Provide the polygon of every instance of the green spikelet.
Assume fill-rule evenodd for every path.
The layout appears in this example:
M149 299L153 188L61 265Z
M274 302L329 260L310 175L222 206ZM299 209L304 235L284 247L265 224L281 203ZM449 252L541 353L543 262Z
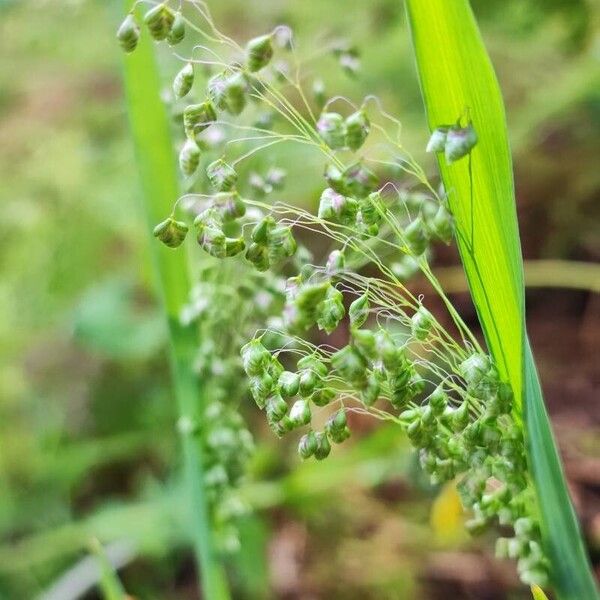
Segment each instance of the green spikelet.
M144 17L144 21L152 37L157 41L165 40L168 36L172 28L175 18L174 13L166 3L162 3L149 10Z
M377 357L377 347L376 338L374 332L369 329L359 329L355 326L351 326L351 330L352 346L368 361L374 361ZM350 318L352 323L352 314Z
M329 334L336 328L345 314L345 309L343 303L343 296L341 292L332 286L329 286L325 299L317 306L317 324L320 329L324 330Z
M358 209L358 204L356 200L338 193L331 188L326 188L321 195L319 204L318 217L321 219L336 221L349 226L355 222Z
M317 442L317 446L314 452L314 457L318 460L324 460L329 455L331 450L331 446L327 434L324 432L319 432L315 434Z
M350 323L352 327L358 328L364 323L368 316L369 310L369 303L368 294L364 293L350 304L349 311Z
M227 255L227 250L226 245L227 239L222 230L216 227L208 226L202 229L198 236L198 243L207 253L216 258L225 258Z
M225 245L225 257L231 257L236 256L245 250L245 240L241 237L237 238L226 238Z
M171 248L176 248L182 244L185 239L189 228L185 222L175 220L172 216L163 221L154 228L153 233L154 236L167 246Z
M261 374L249 378L249 385L250 391L257 405L261 409L265 407L267 398L271 395L273 388L273 378L265 371L260 368L257 371Z
M240 114L243 110L246 104L246 96L247 84L243 74L239 72L231 75L224 80L223 96L222 101L223 109L227 111L230 114L235 116Z
M420 306L411 319L411 330L414 337L419 340L422 341L426 339L433 324L433 318L430 312L424 306Z
M192 62L188 62L177 74L173 82L173 92L177 98L182 98L190 92L194 82L194 70Z
M211 101L207 100L201 103L187 106L184 111L183 118L185 133L190 139L195 139L197 135L210 126L217 118L217 114Z
M118 28L116 36L122 49L127 53L133 52L137 46L140 34L140 30L132 14L128 14Z
M329 255L327 259L326 266L326 272L329 277L333 277L343 271L345 266L345 257L343 252L339 250L333 250Z
M424 253L428 245L428 239L425 227L422 218L418 217L407 226L404 232L407 244L412 253L418 256Z
M246 212L246 206L240 195L235 191L231 191L227 192L218 192L213 198L213 205L216 210L224 222L230 222L243 216Z
M225 90L227 77L225 73L221 72L214 75L207 81L207 93L209 98L219 110L226 110L227 106L225 100Z
M269 269L270 265L268 254L268 248L262 244L252 243L248 248L244 257L250 262L251 262L258 271L263 272Z
M332 441L338 444L346 440L350 435L350 431L347 425L346 411L342 409L329 418L325 426L325 430Z
M274 229L276 225L275 221L271 215L267 215L258 222L251 233L251 237L252 241L258 244L267 244L269 238L270 232Z
M361 109L348 117L345 122L346 136L346 144L351 150L356 151L363 145L370 131L370 122L365 111Z
M374 374L370 373L367 378L366 386L360 391L360 397L363 403L367 406L371 406L375 403L379 396L381 385L378 379Z
M299 374L288 371L284 371L279 377L278 381L278 385L280 393L284 398L289 398L294 396L298 393L299 389L300 378Z
M271 353L263 345L259 339L253 339L242 347L240 351L243 367L248 376L262 376L266 371L267 366L271 359Z
M329 187L335 191L340 194L345 194L348 192L343 174L336 166L330 164L325 168L324 176L326 180Z
M298 452L303 459L307 459L314 455L316 451L318 446L318 442L314 432L310 431L301 438L298 447Z
M209 164L206 170L207 176L212 185L216 190L221 192L230 191L236 184L238 176L234 168L232 167L221 158Z
M442 126L435 129L432 133L429 140L426 148L426 152L431 153L429 152L439 153L444 152L445 148L446 142L449 126Z
M454 236L455 226L453 217L450 213L444 206L440 205L436 213L428 223L429 229L434 236L446 244L450 244Z
M378 225L380 222L382 217L377 207L381 202L381 195L378 191L370 193L367 197L359 199L359 207L363 222L367 225Z
M331 365L345 380L355 384L361 384L366 381L367 371L367 363L362 355L352 346L346 346L331 356Z
M293 422L295 426L300 426L310 424L312 416L308 400L297 400L292 406L290 410L290 418Z
M342 175L345 187L349 194L357 198L362 198L374 191L378 183L378 177L360 161L350 165L343 171Z
M180 12L175 15L173 23L167 38L169 45L173 46L178 44L184 39L186 31L184 18Z
M270 34L254 38L247 43L246 50L246 66L250 72L256 72L268 65L273 55L273 48Z
M316 126L317 127L317 131L325 143L332 149L339 149L344 147L346 143L346 137L345 122L343 118L339 113L329 112L324 112L320 116Z
M275 263L285 258L293 256L297 249L297 243L289 226L280 226L272 229L269 234L267 246L268 248L268 254L270 263Z
M199 147L196 142L190 139L187 139L179 154L179 165L182 172L185 176L190 176L194 174L198 167L201 153Z
M478 141L477 135L472 125L471 123L466 128L456 127L451 127L448 132L445 143L445 156L448 163L452 163L469 154Z

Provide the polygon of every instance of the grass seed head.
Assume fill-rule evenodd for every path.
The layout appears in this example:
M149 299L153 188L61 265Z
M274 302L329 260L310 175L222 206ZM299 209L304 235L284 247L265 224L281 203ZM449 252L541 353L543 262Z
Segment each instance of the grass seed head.
M140 30L135 20L135 19L132 13L128 14L120 25L117 31L116 36L122 49L127 53L133 52L137 46L140 35Z
M264 35L254 38L247 43L246 48L246 68L252 73L256 72L268 65L273 55L272 36L271 34Z
M194 81L194 69L192 63L188 62L176 75L173 82L173 92L177 98L182 98L188 94L192 88Z
M346 146L355 151L361 148L369 134L371 125L367 115L364 109L360 109L346 118L345 122L346 138Z
M150 9L144 16L144 21L152 37L157 41L165 40L169 36L175 20L175 15L170 7L165 3L161 3Z
M463 128L456 126L449 129L447 135L445 145L445 155L447 163L452 163L468 155L477 143L478 138L472 123Z
M199 165L201 153L199 146L193 139L187 139L182 148L179 155L179 165L181 170L184 175L189 177L195 173Z
M345 120L339 113L331 112L322 112L318 120L316 127L318 133L328 147L334 150L344 148L346 143L346 133Z
M181 12L177 12L174 17L174 19L171 28L167 37L167 40L170 46L174 46L180 43L185 37L186 31L185 20Z
M171 217L169 217L154 228L153 235L168 247L173 248L179 247L184 241L188 231L188 225L182 221L178 221Z

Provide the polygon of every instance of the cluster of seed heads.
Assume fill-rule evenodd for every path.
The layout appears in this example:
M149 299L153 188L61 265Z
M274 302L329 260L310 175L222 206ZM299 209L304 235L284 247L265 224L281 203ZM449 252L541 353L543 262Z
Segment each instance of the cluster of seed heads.
M185 22L181 12L174 12L166 2L154 6L143 16L143 22L152 38L157 41L161 41L165 40L172 46L179 44L184 38L186 33ZM137 46L140 36L140 28L136 21L134 14L130 12L121 24L117 31L117 38L123 50L128 53L133 52Z
M218 263L203 267L198 283L193 286L188 303L181 309L180 320L183 325L198 328L201 340L194 361L194 369L206 391L203 396L211 399L197 419L181 418L178 426L183 435L192 435L202 449L204 483L216 540L221 551L228 554L239 548L238 519L247 513L249 508L241 498L239 489L245 479L248 462L253 453L254 446L252 437L237 407L247 396L239 355L240 344L265 320L281 311L284 299L281 280L270 273L260 274L245 268L236 270L233 276L224 273ZM252 311L246 310L249 298L252 302ZM231 311L221 310L225 303Z
M448 163L452 163L469 154L472 149L477 143L477 135L473 126L469 124L465 127L461 127L459 122L455 125L438 127L432 133L426 148L426 152L443 153Z
M466 526L473 533L480 533L494 524L513 529L515 537L498 539L497 555L518 559L518 568L523 582L542 584L547 581L548 564L541 547L539 526L531 513L533 498L529 485L523 435L511 416L513 396L510 386L501 380L490 357L477 351L457 354L453 370L431 389L433 377L441 375L438 369L421 361L414 347L429 342L439 325L433 315L420 304L410 317L404 314L408 332L402 341L382 327L374 329L363 326L374 309L370 305L370 295L367 290L350 303L348 310L350 337L349 344L333 352L320 348L304 349L306 341L292 334L316 325L330 334L345 316L343 295L328 280L319 284L298 276L288 281L286 310L295 316L283 331L298 343L271 351L257 337L242 348L242 358L252 394L259 408L265 410L270 427L279 436L300 428L308 428L298 442L298 452L303 459L313 457L320 461L329 455L333 443L339 444L350 436L347 413L375 411L376 416L391 419L402 427L418 452L421 466L435 484L456 480L463 505L473 513ZM322 431L313 427L315 412L324 409L329 416ZM286 355L291 349L301 356L292 371ZM332 270L327 266L318 272L325 275ZM382 402L390 405L389 409L382 408Z
M236 520L248 512L248 508L241 500L237 491L246 474L247 463L254 450L253 439L237 409L216 400L207 406L201 420L201 430L198 437L203 447L203 468L205 489L211 512L213 526L220 549L226 553L232 553L238 550L240 546Z
M243 255L258 273L286 277L279 314L270 313L266 328L241 347L241 359L253 398L277 436L306 427L297 447L301 458L326 459L333 445L343 443L350 435L350 413L366 413L402 426L418 453L421 466L434 483L456 481L464 506L472 513L467 528L475 533L498 523L514 534L497 540L498 554L516 559L523 582L544 584L549 566L541 548L539 526L534 515L522 430L512 417L513 396L510 386L500 379L496 367L458 315L429 268L428 257L435 242L452 243L456 226L444 194L437 194L420 168L406 153L395 164L425 187L425 192L403 191L379 181L378 175L367 166L368 158L353 156L376 131L393 143L385 128L367 114L368 98L347 116L330 109L337 97L328 100L322 80L313 81L313 96L321 115L308 122L262 72L274 60L274 46L292 48L290 29L282 27L247 42L242 57L207 79L205 99L183 109L183 124L186 140L180 154L181 171L189 178L197 172L204 147L204 132L225 116L238 117L245 109L248 99L265 101L298 130L297 139L312 146L327 157L317 216L281 203L265 204L261 199L284 186L285 172L273 168L264 176L252 173L247 182L259 200L240 196L235 162L228 163L223 156L207 165L206 176L215 193L189 195L200 199L201 207L192 212L199 245L217 259ZM478 140L473 123L440 126L432 134L426 151L443 153L448 165L470 155ZM461 337L457 340L402 283L419 271L428 278L445 303ZM304 228L326 237L335 244L321 266L314 264L311 253L296 240L295 230ZM144 19L155 40L168 39L178 17L164 4L152 9ZM155 229L155 235L170 248L181 245L190 227L171 215ZM188 96L194 84L195 63L190 59L177 74L172 87L176 98ZM347 323L348 339L346 346L313 345L309 338L315 327L328 335ZM344 70L353 75L358 69L358 54L352 46L342 43L333 50ZM133 50L139 33L130 14L118 32L125 51ZM275 64L275 81L291 83L285 67ZM305 98L298 79L294 88ZM322 411L326 419L314 417Z

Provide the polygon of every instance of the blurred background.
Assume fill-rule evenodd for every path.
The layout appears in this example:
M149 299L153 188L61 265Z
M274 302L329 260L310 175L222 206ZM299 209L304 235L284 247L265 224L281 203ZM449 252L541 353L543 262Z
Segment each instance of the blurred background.
M104 542L128 592L138 598L197 598L194 568L180 508L179 447L174 425L177 415L169 387L164 324L155 300L138 180L121 81L121 53L113 35L122 17L121 3L104 0L0 0L0 598L76 598L64 591L91 584L82 598L99 598L87 558L92 537ZM600 573L600 297L600 219L600 5L592 0L474 0L473 4L504 93L514 157L518 207L525 259L536 262L527 267L529 329L570 485L595 568ZM299 464L293 444L276 441L249 400L244 411L259 447L249 476L256 512L241 524L243 551L228 564L237 598L527 599L512 566L494 561L492 538L469 539L462 531L462 519L452 492L432 488L420 474L408 444L396 430L364 423L353 441L321 464ZM283 22L292 26L301 46L321 37L344 35L361 48L362 70L357 80L342 79L325 60L322 73L335 90L358 99L368 93L378 93L389 111L401 118L406 147L420 149L426 144L427 132L401 0L208 1L219 28L241 41ZM441 252L435 261L469 325L477 325L453 251ZM300 203L307 203L300 183L291 189Z

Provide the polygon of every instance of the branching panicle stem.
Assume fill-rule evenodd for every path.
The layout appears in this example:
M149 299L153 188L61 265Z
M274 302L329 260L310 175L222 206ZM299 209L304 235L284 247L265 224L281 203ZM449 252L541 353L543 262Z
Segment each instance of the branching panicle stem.
M187 105L182 116L186 141L179 160L192 190L177 207L185 221L176 221L174 213L157 227L155 235L172 249L184 242L191 220L199 246L215 259L228 259L232 273L221 267L200 282L201 290L186 308L190 322L199 321L203 335L198 368L226 397L233 397L228 382L239 367L231 357L251 324L256 332L241 348L241 361L253 398L277 436L308 426L297 447L302 458L324 459L352 434L348 413L366 414L396 423L406 433L419 454L421 467L435 483L456 480L465 507L472 513L467 527L475 533L495 523L513 527L513 538L498 540L498 553L518 559L519 572L525 583L545 583L548 565L539 542L539 527L528 502L531 494L522 429L512 416L513 392L459 314L432 271L429 258L436 242L451 243L455 234L454 220L445 198L400 141L402 123L384 111L378 98L367 96L360 105L338 95L327 99L318 87L317 117L305 91L297 51L289 30L282 27L249 41L244 48L217 30L204 2L190 1L204 24L184 23L219 49L200 47L212 56L202 67L219 66L223 71L212 74L197 103ZM196 493L213 528L221 522L217 506L234 490L244 466L231 458L251 450L243 424L217 400L202 417L214 423L215 431L195 431L198 448L207 450L211 462L197 460L192 468L210 467ZM327 161L317 214L284 202L268 202L267 195L283 188L285 173L280 167L248 176L249 197L243 197L244 183L237 173L256 156L286 141L312 148ZM477 142L476 129L459 115L455 125L441 125L433 133L427 150L443 154L449 164L466 159ZM222 145L228 152L242 144L239 155L226 162L225 151L208 165L206 173L213 190L210 194L196 177L202 153L212 153L209 133L219 128L236 132ZM439 297L456 330L454 336L425 305L425 298L410 291L405 282L419 272ZM249 103L268 109L288 129L281 133L261 124L242 124L232 119L253 111ZM165 39L173 18L166 2L163 9L152 8L148 28L155 39ZM193 95L193 71L198 60L186 59L186 66L177 76L174 88L177 97ZM357 50L348 44L332 48L345 72L355 77L359 66ZM321 238L331 250L322 262L295 239L305 233ZM345 321L348 325L347 344L340 349L322 341ZM128 20L119 39L127 52L133 44L135 24ZM225 298L240 320L234 325L218 311ZM213 338L223 336L223 322L233 331L226 348L216 348ZM403 179L401 188L392 180L382 186L370 164L394 180L401 172ZM313 430L313 414L324 410L325 428ZM273 62L281 52L291 52L294 76L285 61ZM220 282L245 291L239 294L222 293ZM246 306L235 301L250 292L254 300ZM374 156L355 157L365 144ZM396 139L387 132L390 122L398 129ZM321 343L313 343L315 327L320 331ZM266 326L251 320L252 311ZM204 547L199 554L211 554L213 549ZM471 220L471 244L476 234ZM206 487L210 499L201 498Z

